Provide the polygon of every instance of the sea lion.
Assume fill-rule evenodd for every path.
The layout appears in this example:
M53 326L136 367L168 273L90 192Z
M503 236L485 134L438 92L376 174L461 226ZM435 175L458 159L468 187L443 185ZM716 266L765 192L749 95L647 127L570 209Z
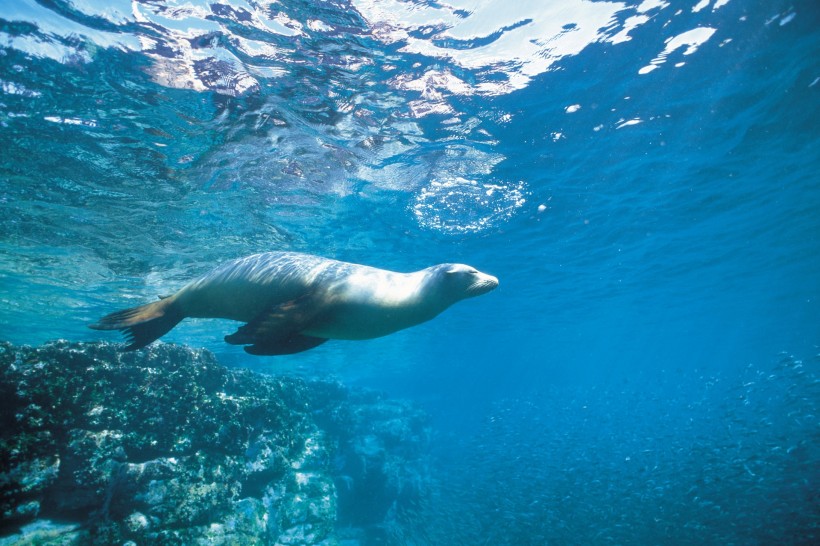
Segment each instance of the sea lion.
M243 345L246 352L256 355L280 355L297 353L317 346L330 339L358 340L380 337L429 320L460 300L489 292L499 284L496 278L463 264L441 264L411 273L401 273L294 252L266 252L230 261L185 286L176 293L153 303L109 314L89 327L98 330L121 330L128 340L127 351L142 348L165 334L186 317L230 319L245 322L236 332L224 338L227 343Z

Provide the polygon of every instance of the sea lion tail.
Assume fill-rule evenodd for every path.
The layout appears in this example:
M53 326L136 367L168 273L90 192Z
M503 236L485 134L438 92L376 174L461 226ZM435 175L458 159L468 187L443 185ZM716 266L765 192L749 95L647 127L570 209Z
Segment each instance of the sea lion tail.
M156 302L112 313L101 318L97 323L89 325L90 328L98 330L121 330L129 344L123 349L127 351L139 349L151 343L173 329L184 317L175 298L169 297Z

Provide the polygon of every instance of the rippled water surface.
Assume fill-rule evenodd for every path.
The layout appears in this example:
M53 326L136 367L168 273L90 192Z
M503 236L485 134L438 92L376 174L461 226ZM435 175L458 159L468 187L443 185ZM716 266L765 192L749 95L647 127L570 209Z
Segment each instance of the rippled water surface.
M818 526L817 344L820 340L820 8L812 1L695 0L680 2L350 0L278 2L0 0L0 338L33 345L51 339L117 339L85 327L104 313L166 295L221 261L259 251L298 250L407 272L446 261L466 262L499 277L502 285L490 295L461 304L424 326L371 342L336 342L288 359L251 359L220 341L235 325L218 321L188 321L166 339L214 350L224 362L263 371L334 374L416 400L433 414L439 433L443 480L456 488L419 511L417 541L466 544L487 536L492 544L615 543L812 543ZM643 520L650 505L655 524ZM506 504L491 501L509 491Z

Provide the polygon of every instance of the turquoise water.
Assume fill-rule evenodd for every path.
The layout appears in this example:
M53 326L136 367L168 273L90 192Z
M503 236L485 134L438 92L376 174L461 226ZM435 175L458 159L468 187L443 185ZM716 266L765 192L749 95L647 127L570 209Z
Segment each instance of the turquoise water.
M106 313L167 295L220 262L263 250L296 250L405 272L448 261L468 263L501 279L497 291L454 307L430 323L379 340L330 343L290 358L253 358L221 341L236 326L226 321L187 321L163 339L213 350L224 363L264 372L332 376L414 400L431 413L439 438L436 455L453 488L420 514L429 543L624 543L811 543L818 525L818 343L820 339L820 10L813 1L480 2L472 1L135 2L0 0L0 339L34 345L59 337L77 341L119 338L85 327Z

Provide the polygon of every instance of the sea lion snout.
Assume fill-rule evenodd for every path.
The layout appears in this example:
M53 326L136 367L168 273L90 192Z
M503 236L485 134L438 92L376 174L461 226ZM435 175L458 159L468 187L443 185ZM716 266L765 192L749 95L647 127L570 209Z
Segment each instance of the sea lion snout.
M471 296L478 296L494 290L499 284L497 277L479 272L475 272L476 279L467 289L468 294Z

